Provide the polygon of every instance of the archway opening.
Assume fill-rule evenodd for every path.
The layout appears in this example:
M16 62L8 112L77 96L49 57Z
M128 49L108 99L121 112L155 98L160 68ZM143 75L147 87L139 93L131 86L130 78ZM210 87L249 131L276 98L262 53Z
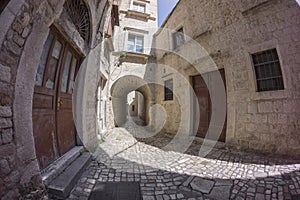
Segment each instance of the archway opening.
M136 124L140 126L145 126L146 124L146 109L145 98L143 94L141 92L137 91L131 91L127 96L127 103L128 105L127 110L128 110L127 115L128 113L127 118L129 120L131 120Z
M144 80L139 77L130 75L119 78L112 86L111 89L111 95L113 108L113 112L115 124L116 127L122 127L129 120L131 120L140 126L146 126L150 125L150 112L149 114L151 103L151 92L149 84Z

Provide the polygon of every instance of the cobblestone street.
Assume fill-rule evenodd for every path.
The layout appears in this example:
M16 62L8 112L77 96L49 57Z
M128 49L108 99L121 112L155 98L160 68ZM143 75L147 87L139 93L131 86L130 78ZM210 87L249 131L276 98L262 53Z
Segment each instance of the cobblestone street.
M218 200L235 199L253 199L257 200L268 199L300 199L300 161L295 159L273 158L246 153L229 151L224 148L213 148L206 157L197 156L201 145L199 142L193 142L185 153L164 150L160 149L172 140L172 137L166 134L158 134L153 137L137 140L125 128L116 128L107 135L104 143L100 144L98 150L94 155L94 159L82 176L77 185L69 197L69 199L87 199L93 190L97 181L102 182L139 182L142 196L144 200L193 199L214 199ZM138 130L131 129L133 132Z

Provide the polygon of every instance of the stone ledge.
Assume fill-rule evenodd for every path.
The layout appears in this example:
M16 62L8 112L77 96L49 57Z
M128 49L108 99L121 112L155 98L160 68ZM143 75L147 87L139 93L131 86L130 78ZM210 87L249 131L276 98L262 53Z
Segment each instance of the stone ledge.
M84 151L84 148L82 146L78 146L73 148L61 157L59 158L50 165L45 169L43 170L42 174L42 178L43 182L47 185L71 163Z

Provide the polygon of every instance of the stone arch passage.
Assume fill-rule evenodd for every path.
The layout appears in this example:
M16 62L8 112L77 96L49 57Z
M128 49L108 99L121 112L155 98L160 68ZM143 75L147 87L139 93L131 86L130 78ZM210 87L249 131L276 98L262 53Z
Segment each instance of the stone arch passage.
M139 92L143 95L144 99L145 111L145 124L149 126L150 120L150 113L149 113L151 101L151 92L149 84L146 81L139 77L131 75L127 75L118 79L111 87L111 94L115 124L117 126L121 126L126 122L128 114L127 95L133 91L135 91Z

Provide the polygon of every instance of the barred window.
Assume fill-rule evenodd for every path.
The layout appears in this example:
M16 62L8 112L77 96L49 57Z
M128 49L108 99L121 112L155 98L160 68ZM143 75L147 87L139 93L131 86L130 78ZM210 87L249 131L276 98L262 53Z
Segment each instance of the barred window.
M179 47L184 44L185 40L183 30L183 28L180 28L179 30L172 34L174 35L172 35L173 41L173 49L177 49Z
M276 49L270 49L272 50L263 51L258 53L252 54L252 58L255 70L257 85L257 90L258 92L265 91L280 90L284 89L283 79L282 75L281 68L278 56Z
M172 100L173 100L173 79L170 79L164 82L164 99L165 101Z

